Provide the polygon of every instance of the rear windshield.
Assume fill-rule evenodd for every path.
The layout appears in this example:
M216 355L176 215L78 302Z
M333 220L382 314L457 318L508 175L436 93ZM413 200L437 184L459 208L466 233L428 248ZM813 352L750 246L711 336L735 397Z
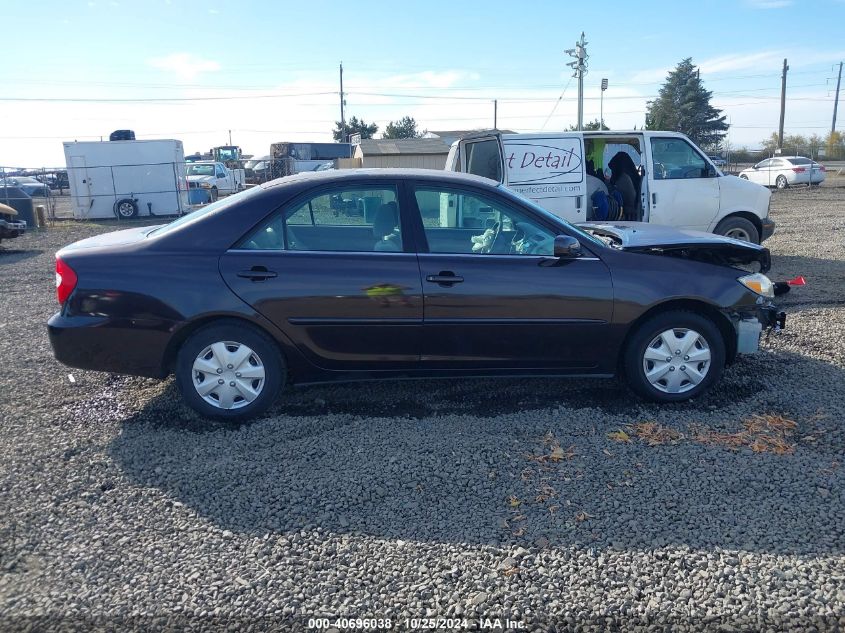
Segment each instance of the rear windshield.
M149 236L159 236L170 232L183 226L194 222L210 214L221 211L231 206L245 201L257 194L263 189L259 186L255 186L238 193L222 198L199 209L191 212L169 223L154 230L147 234Z
M798 165L808 165L813 163L814 162L809 159L805 158L799 158L792 158L788 160L793 164Z

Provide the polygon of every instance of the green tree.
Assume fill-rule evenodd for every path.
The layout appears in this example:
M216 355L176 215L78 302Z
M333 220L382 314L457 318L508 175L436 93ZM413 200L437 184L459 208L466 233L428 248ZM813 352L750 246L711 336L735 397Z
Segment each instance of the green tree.
M421 135L417 130L417 124L414 118L406 116L397 121L389 121L381 138L388 139L396 139L417 138Z
M833 131L828 134L826 141L826 158L831 159L840 159L845 158L845 137L842 132L837 131Z
M606 124L602 124L598 119L594 119L594 120L584 124L583 130L588 131L609 130L610 128ZM569 127L569 131L576 131L577 125L574 124Z
M646 130L670 130L684 133L701 147L711 147L720 144L728 127L720 110L711 105L712 92L705 89L691 58L686 58L679 63L674 70L669 73L655 100L647 103Z
M353 116L346 123L346 135L359 133L362 139L372 139L378 130L378 125L374 123L367 124L364 120ZM334 140L340 142L346 142L347 138L343 138L343 129L340 121L336 121L333 136Z

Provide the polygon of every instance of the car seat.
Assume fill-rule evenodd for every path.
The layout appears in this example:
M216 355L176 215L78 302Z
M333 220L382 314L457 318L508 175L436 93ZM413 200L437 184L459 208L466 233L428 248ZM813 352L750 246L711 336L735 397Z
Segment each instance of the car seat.
M398 206L396 202L391 201L380 206L376 212L373 221L373 236L376 240L373 250L378 251L398 252L402 250L401 238L398 227L399 223L398 212Z

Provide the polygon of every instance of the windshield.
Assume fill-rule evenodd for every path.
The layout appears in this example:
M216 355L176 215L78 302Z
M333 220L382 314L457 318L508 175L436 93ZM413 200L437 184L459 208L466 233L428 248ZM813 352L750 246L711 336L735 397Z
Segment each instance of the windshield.
M187 176L213 176L215 172L215 166L211 164L191 164L187 166Z
M498 189L503 192L511 195L530 207L537 213L545 218L557 223L566 226L568 230L591 243L601 247L607 247L606 243L589 233L554 214L545 209L529 198L518 192L508 188L503 185L499 185Z
M183 226L194 222L210 214L221 211L234 204L238 204L247 200L258 193L263 189L259 186L255 186L235 194L220 199L197 210L191 212L165 225L158 227L146 235L149 236L158 236L169 232Z

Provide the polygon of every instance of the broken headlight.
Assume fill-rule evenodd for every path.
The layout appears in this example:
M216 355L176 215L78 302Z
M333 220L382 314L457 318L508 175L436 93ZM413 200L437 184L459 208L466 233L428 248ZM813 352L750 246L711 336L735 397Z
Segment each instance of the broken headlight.
M770 298L774 298L774 284L767 276L761 273L755 273L739 277L737 280L744 286L755 293L764 297Z

